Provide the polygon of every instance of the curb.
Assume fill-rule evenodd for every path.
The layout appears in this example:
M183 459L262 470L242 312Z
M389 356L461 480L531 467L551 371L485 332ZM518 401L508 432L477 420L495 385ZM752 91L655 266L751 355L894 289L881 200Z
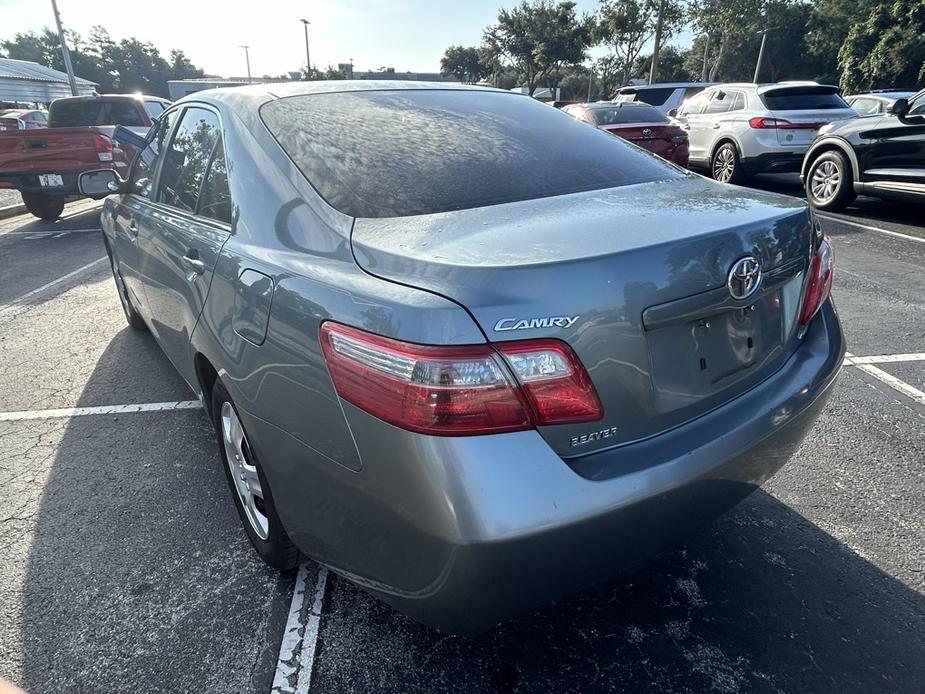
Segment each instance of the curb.
M20 203L3 207L0 207L0 219L4 219L22 214L27 211L24 204Z

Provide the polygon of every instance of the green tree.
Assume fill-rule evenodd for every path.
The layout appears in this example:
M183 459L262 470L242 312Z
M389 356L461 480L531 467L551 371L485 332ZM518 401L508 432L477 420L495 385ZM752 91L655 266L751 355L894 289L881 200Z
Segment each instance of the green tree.
M828 83L837 83L840 77L839 52L853 26L862 22L869 16L872 10L880 4L880 0L814 0L811 6L811 11L804 40L809 58L816 68L815 72L819 80Z
M550 0L523 1L511 10L500 9L497 23L484 31L483 46L492 62L507 63L517 68L532 97L540 82L547 81L553 89L556 85L556 73L565 65L581 63L586 57L586 51L590 44L593 20L589 16L577 17L575 10L575 2L565 1L555 3Z
M881 87L911 88L925 84L925 4L920 0L893 0L875 6L864 20L852 25L838 55L842 89L847 92L861 91Z
M664 45L659 52L658 81L663 82L690 81L697 78L700 74L691 75L686 65L686 54L673 45ZM631 71L631 76L643 78L648 74L651 64L652 54L641 54L634 62Z
M455 76L461 83L475 83L483 79L491 74L491 68L483 63L477 47L450 46L446 50L441 62L441 74L445 76Z
M660 0L601 0L600 17L595 34L596 39L609 45L612 49L619 72L618 82L625 85L632 76L634 63L640 55L644 46L655 36ZM663 10L662 42L667 42L683 27L685 20L685 5L679 0L665 0Z
M742 56L733 53L733 49L741 49L758 30L764 27L762 0L695 0L691 7L691 15L695 29L709 37L710 49L707 53L708 70L707 79L714 82L721 78L721 71L724 67L724 61L729 59L731 53L735 59L730 64L738 67L743 65ZM750 62L753 70L757 54Z

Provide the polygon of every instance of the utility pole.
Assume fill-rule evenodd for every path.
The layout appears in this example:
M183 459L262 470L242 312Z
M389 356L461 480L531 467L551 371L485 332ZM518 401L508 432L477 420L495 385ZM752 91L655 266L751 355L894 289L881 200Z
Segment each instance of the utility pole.
M753 82L757 84L765 52L768 30L770 29L766 28L762 32L762 37L756 66L754 75Z
M304 28L305 45L306 61L307 72L310 78L311 68L309 48L308 27L310 22L304 18L300 20L303 24Z
M708 78L708 60L710 44L710 33L705 34L703 62L701 80L702 82L706 82Z
M593 62L589 70L589 76L588 87L587 102L590 103L591 99L592 85L594 74Z
M663 16L665 0L659 0L658 12L651 66L648 80L648 84L652 84L656 81L658 68L659 55L663 23Z
M245 53L247 69L248 83L252 83L251 71L249 59L249 45L240 45L239 47L244 49Z
M65 36L57 6L56 0L51 0L59 37L60 45L72 96L78 96L76 82L68 48L66 43Z

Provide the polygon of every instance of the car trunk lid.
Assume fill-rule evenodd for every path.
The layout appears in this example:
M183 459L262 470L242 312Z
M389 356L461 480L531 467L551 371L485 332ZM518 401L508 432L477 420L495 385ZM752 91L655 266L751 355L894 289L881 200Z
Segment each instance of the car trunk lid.
M563 339L575 350L595 385L606 412L599 422L541 427L539 432L562 457L571 457L638 440L678 426L736 397L777 371L796 345L796 319L811 238L805 204L790 198L725 186L694 176L679 179L423 216L356 220L351 240L357 262L370 274L444 295L466 307L491 342L543 337ZM763 287L746 301L733 301L726 286L731 266L748 254L757 258L764 274Z
M686 140L686 134L681 128L673 124L659 123L633 123L631 124L621 124L601 125L600 129L634 143L664 158L668 159L682 141Z

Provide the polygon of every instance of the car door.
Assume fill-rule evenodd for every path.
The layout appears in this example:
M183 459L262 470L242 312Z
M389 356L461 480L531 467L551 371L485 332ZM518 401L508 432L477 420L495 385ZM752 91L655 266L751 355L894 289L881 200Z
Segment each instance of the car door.
M138 221L141 269L151 329L159 344L181 374L191 384L195 383L195 373L189 345L191 335L204 305L219 252L231 232L231 206L220 117L215 110L196 104L184 109L165 149L155 184L153 198Z
M925 91L911 98L908 112L903 117L887 114L871 120L871 128L858 133L862 144L860 155L861 159L862 179L870 181L891 181L901 184L925 185Z
M703 112L706 106L713 95L712 91L705 91L696 95L683 105L677 115L677 119L683 129L687 131L689 139L690 160L702 163L706 162L709 156L713 133L708 117Z
M143 315L148 316L147 305L141 277L138 222L148 208L154 179L161 152L175 122L178 111L174 110L167 113L159 122L147 145L136 157L129 175L129 193L113 199L111 213L113 236L110 241L112 251L125 287L133 304Z

